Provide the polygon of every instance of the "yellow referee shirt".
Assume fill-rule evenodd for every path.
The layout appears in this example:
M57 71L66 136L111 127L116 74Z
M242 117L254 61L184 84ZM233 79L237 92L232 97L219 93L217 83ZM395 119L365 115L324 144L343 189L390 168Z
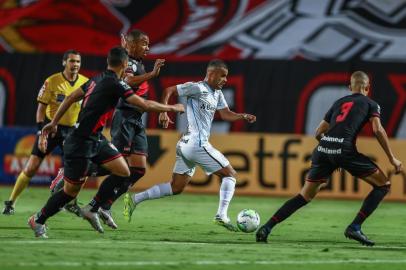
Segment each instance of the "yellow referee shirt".
M88 81L88 78L80 74L79 73L77 79L73 82L68 81L65 77L62 72L51 75L51 76L47 78L39 92L37 99L37 101L46 105L46 117L51 120L52 120L57 110L65 97L69 95L75 90ZM72 126L76 123L81 106L79 102L75 102L67 111L62 117L59 122L59 125Z

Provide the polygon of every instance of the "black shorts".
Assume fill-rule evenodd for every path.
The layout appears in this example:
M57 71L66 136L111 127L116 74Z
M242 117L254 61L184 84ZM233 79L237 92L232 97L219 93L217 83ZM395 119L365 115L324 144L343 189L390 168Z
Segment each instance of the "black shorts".
M378 170L378 166L368 157L356 151L352 151L344 152L343 154L335 155L323 153L318 151L317 146L312 155L312 163L306 180L312 182L325 182L330 177L334 170L341 168L347 171L354 176L360 178L371 175L373 173Z
M74 129L74 127L70 127L61 125L59 125L58 124L57 131L54 137L50 136L48 137L47 144L47 148L45 153L39 150L38 145L39 135L36 136L36 139L34 144L32 150L31 154L39 157L42 159L47 155L53 151L58 145L62 151L63 149L63 143L65 139Z
M135 117L132 112L117 109L114 114L111 127L111 132L112 142L123 155L127 155L134 154L143 155L147 156L148 150L148 145L147 136L142 121L141 117Z
M101 135L97 138L85 138L73 135L71 135L66 138L64 146L64 172L65 180L73 184L81 184L90 173L91 167L91 162L100 165L123 156L118 151L105 137Z

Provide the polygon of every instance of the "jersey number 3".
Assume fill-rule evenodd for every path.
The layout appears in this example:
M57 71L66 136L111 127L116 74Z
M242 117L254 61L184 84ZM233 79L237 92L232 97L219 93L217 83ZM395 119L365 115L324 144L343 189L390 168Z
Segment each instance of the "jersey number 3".
M345 120L352 107L354 103L355 102L346 102L341 105L340 113L336 118L336 122L341 122Z

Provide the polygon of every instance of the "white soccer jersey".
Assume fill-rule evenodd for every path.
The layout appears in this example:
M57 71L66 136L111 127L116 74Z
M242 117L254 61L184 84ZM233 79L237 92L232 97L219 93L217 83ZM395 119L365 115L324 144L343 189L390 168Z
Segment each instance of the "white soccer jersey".
M208 144L212 122L214 117L215 111L221 109L228 107L227 103L221 90L213 90L206 82L203 81L199 82L188 82L184 84L177 85L177 91L179 96L187 97L186 111L188 123L188 131L183 135L182 140L187 141L191 141L189 142L201 146Z

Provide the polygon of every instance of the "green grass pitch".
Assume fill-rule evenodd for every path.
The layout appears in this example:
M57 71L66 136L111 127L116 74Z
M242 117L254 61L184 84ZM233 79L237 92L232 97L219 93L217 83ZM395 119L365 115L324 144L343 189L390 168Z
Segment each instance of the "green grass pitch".
M217 208L218 196L184 194L174 197L145 202L136 209L132 223L127 223L122 216L122 199L112 208L119 227L116 231L106 228L104 235L93 231L88 223L66 212L62 212L48 221L50 239L35 239L32 232L26 225L28 217L43 205L50 193L44 188L30 188L24 192L17 205L15 216L0 216L0 269L59 269L223 269L330 269L406 269L406 208L404 203L396 203L384 202L374 215L367 220L363 228L364 232L377 243L374 247L366 247L344 238L343 231L360 207L361 201L316 200L275 228L269 239L269 244L257 244L254 240L254 234L229 232L223 228L213 224L212 220ZM263 223L287 198L246 197L236 196L231 204L229 214L234 219L239 211L245 208L251 208L258 211ZM83 190L78 199L85 204L96 190ZM0 190L0 200L6 200L11 188L2 186Z

